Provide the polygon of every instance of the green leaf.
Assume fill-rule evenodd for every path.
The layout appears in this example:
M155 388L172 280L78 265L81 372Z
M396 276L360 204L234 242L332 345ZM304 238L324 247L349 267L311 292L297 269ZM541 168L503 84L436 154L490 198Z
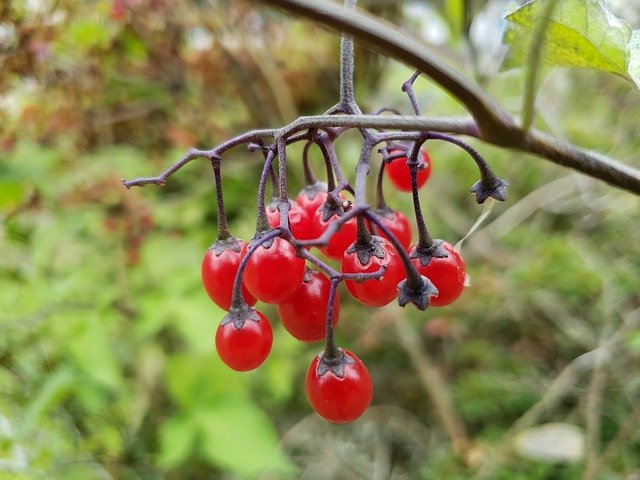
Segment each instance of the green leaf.
M464 0L449 0L443 3L443 13L451 31L451 39L458 40L464 28L465 18L465 4Z
M173 468L180 465L189 457L192 452L198 430L197 424L190 416L178 415L171 418L162 425L159 432L160 440L160 452L158 460L160 466L164 468Z
M45 379L44 383L35 397L30 401L25 410L24 418L26 428L30 429L36 424L40 416L56 406L59 403L72 391L77 380L76 376L70 368L63 367Z
M202 355L188 355L175 355L170 358L167 366L166 377L167 386L171 399L186 409L194 408L200 405L208 405L224 398L240 398L246 394L249 386L246 380L246 375L242 375L232 371L222 363L216 354Z
M635 69L637 75L638 61L630 62L630 43L632 39L632 30L628 24L611 13L601 0L565 0L560 2L552 15L545 39L543 60L547 63L556 66L578 67L589 68L614 74L631 81L634 75L630 70ZM505 34L505 41L511 48L503 67L510 68L521 66L526 59L537 22L542 13L544 3L540 0L532 0L520 7L515 1L509 4L504 15L511 24Z
M265 470L275 470L281 472L291 472L295 468L280 448L276 431L267 416L251 402L234 400L233 403L216 405L215 408L197 410L197 420L203 430L204 437L200 447L206 457L215 464L233 471L241 475L254 478L261 472Z
M628 71L630 76L632 80L635 84L638 89L640 89L640 30L634 30L629 44L629 58Z
M71 351L77 362L79 367L83 369L93 380L106 387L111 389L115 389L119 387L122 381L122 377L119 364L113 352L108 331L104 323L104 319L96 315L92 318L88 318L80 333L71 343Z
M0 211L7 211L17 206L24 196L24 185L22 182L4 179L0 179Z

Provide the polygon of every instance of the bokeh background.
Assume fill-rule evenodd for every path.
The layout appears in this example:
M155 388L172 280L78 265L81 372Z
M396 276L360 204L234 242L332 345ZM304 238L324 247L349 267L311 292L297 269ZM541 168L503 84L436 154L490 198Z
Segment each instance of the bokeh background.
M361 419L346 427L329 425L313 414L304 396L304 372L321 345L304 345L290 338L278 323L275 308L263 306L276 331L271 356L257 371L241 374L226 369L215 353L212 335L224 314L207 297L200 283L200 261L217 234L212 172L206 162L193 162L162 187L124 190L120 179L158 174L194 145L206 149L243 130L286 124L299 115L319 113L335 103L338 93L338 35L248 1L200 0L8 0L0 9L0 479L433 479L640 479L640 203L637 197L533 157L472 142L510 185L508 202L495 206L484 226L465 241L463 253L472 284L453 306L425 311L363 308L341 291L342 309L337 333L340 344L356 352L370 368L375 389L373 405ZM400 25L473 79L515 114L522 104L523 71L500 71L503 2L426 2L363 0L361 6ZM640 93L622 79L587 70L544 69L539 97L537 127L640 167ZM430 232L455 244L483 212L467 191L476 178L473 162L452 145L429 143L434 173L421 194ZM411 112L400 85L413 71L358 44L356 69L357 99L366 112L385 105ZM223 158L224 195L233 232L246 240L255 229L255 196L262 157L238 148ZM465 113L453 99L421 77L415 87L426 115L457 115ZM348 172L359 154L358 135L348 135L337 144L340 161ZM616 14L639 27L639 2L607 1ZM291 148L291 195L303 186L299 148ZM410 213L410 197L386 187L388 203ZM322 161L316 151L313 163L320 174Z

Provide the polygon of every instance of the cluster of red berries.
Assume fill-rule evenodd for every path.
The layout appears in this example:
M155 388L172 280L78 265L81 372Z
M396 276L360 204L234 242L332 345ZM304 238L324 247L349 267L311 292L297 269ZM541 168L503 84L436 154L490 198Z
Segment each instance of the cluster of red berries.
M264 231L248 244L231 236L220 238L205 255L202 264L202 280L207 293L216 304L229 312L218 328L215 337L216 348L223 362L234 370L248 371L261 365L270 352L273 335L269 320L252 306L258 301L277 305L278 314L286 330L296 339L306 342L327 341L327 349L313 359L306 374L306 391L309 402L318 414L331 422L344 423L356 419L367 409L372 397L371 379L366 367L358 357L350 351L333 346L332 331L339 318L340 302L336 288L338 281L344 280L349 293L364 305L376 307L385 305L398 298L399 284L407 277L406 268L396 247L383 230L390 232L406 252L416 270L433 283L429 304L435 306L449 305L463 292L465 277L465 268L461 256L446 242L431 246L439 249L440 255L430 255L426 260L419 254L419 244L411 245L413 228L405 215L386 206L377 209L380 232L370 221L367 228L361 215L351 217L318 249L326 256L341 263L339 279L308 267L294 244L296 240L312 240L318 238L349 209L350 203L342 196L332 195L326 184L315 182L306 187L289 206L289 226L293 240ZM389 150L397 157L382 167L379 182L385 169L390 180L398 190L412 192L412 180L406 154L399 150ZM431 160L423 148L414 181L418 187L424 185L431 173ZM272 229L279 227L281 217L277 201L266 206L266 216Z

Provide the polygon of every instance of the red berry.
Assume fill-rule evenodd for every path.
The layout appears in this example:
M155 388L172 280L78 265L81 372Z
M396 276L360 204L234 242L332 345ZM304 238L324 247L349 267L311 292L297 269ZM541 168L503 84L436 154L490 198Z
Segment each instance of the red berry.
M393 185L399 190L407 192L412 192L410 171L408 166L406 164L408 157L404 156L391 161L386 167L387 174ZM420 152L422 158L421 159L424 168L417 170L417 184L418 188L425 184L431 173L431 161L426 149L422 148ZM398 153L398 150L393 150L389 153Z
M339 365L332 367L327 366L322 359L323 354L317 355L311 363L307 371L305 384L308 401L316 412L325 419L334 423L346 423L355 420L368 408L372 398L372 383L368 370L362 361L353 353L345 349L340 349L342 356Z
M389 211L377 212L379 215L382 222L396 237L404 248L404 249L408 249L411 244L412 236L412 229L409 221L406 215L399 211L395 210L387 210ZM389 239L384 233L380 231L380 235L384 238Z
M233 285L239 265L244 255L244 251L246 243L242 241L237 242L239 250L237 251L231 248L226 248L218 255L215 248L212 248L205 253L202 263L201 270L203 285L208 295L218 306L227 311L230 310ZM256 303L256 299L248 291L243 285L242 291L245 301L252 306Z
M357 234L357 223L355 218L351 218L341 226L339 230L332 235L327 246L319 247L322 252L329 257L336 260L340 260L348 246L355 241ZM327 229L330 223L339 218L336 214L330 217L328 221L323 220L323 211L320 207L316 212L313 220L315 227L315 239L323 234Z
M305 210L310 218L314 216L317 209L323 205L327 198L327 185L317 181L314 185L306 187L299 193L295 201L297 204Z
M432 306L445 306L450 304L460 296L464 288L465 276L465 266L461 257L448 242L443 242L442 247L448 252L448 257L442 258L433 257L426 266L422 266L418 258L412 258L412 261L420 274L428 278L438 290L438 294L431 297L429 304ZM415 245L411 247L409 254L411 255L415 249Z
M314 231L307 213L301 206L290 200L289 222L291 232L296 239L301 240L307 240L313 238ZM266 209L267 218L269 223L272 228L277 228L280 224L280 212L276 205L273 201Z
M372 236L374 242L378 244L380 256L371 255L366 264L362 264L356 251L350 251L355 245L355 241L343 255L341 269L342 273L370 273L379 270L382 265L386 265L387 269L382 278L378 280L372 279L359 283L354 280L346 280L345 284L350 293L359 301L365 305L378 307L386 305L398 296L397 284L406 276L402 262L395 249L388 240L377 236Z
M268 248L262 246L258 247L248 260L244 273L243 279L248 291L259 300L266 303L278 304L285 300L295 292L301 285L305 270L305 263L303 259L297 256L295 249L290 243L277 236ZM246 245L244 251L245 252L249 249Z
M272 329L266 317L260 312L252 310L255 318L246 318L238 329L232 320L227 323L223 321L219 326L216 332L215 341L216 349L220 357L225 364L236 371L246 371L254 369L261 365L267 357L271 349L273 337Z
M328 300L331 282L325 275L317 271L308 269L302 284L294 294L278 306L278 313L284 327L296 339L307 342L316 342L324 339L326 331L326 320ZM332 323L334 327L338 320L340 307L337 291L333 303Z

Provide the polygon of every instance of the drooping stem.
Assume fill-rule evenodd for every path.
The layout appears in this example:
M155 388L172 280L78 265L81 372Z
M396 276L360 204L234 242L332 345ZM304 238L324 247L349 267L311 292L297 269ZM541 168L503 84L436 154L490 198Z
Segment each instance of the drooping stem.
M408 163L410 172L412 189L412 197L418 234L417 250L421 250L426 251L432 248L434 244L434 240L429 233L423 216L418 192L417 175L418 164L417 159L422 143L417 141L413 146L412 150L409 156L409 161Z
M475 162L478 168L481 178L481 182L489 188L495 185L498 181L498 179L483 157L473 148L465 142L457 138L447 134L432 132L428 132L428 139L435 139L444 141L458 146L467 152Z
M270 227L266 214L265 205L265 188L268 175L275 155L273 149L269 148L265 156L265 160L258 186L256 221L256 232L266 232Z
M303 157L303 168L305 183L308 186L314 185L317 181L317 180L311 168L309 161L309 152L310 148L314 143L310 140L304 144L302 159Z
M356 218L357 226L357 230L356 245L361 246L371 245L372 240L372 236L368 229L366 225L365 219L363 216L359 216Z
M278 136L276 140L277 142L277 148L279 171L279 196L280 200L279 204L280 216L280 225L285 231L290 233L289 216L290 205L288 195L287 167L286 148L287 142L285 136Z
M242 292L242 278L244 270L250 258L255 251L264 244L281 235L283 232L281 228L276 228L259 237L254 237L245 255L240 262L233 284L231 304L231 309L239 309L248 306Z
M272 161L269 167L269 176L271 181L272 189L272 197L276 199L279 195L279 189L278 178Z
M376 211L388 211L389 209L384 197L383 186L384 172L386 164L383 158L380 166L377 178L376 189Z
M323 361L329 365L338 363L340 359L340 352L335 343L333 327L333 319L334 311L333 313L334 302L337 286L340 280L332 277L328 298L326 320L325 348L323 356Z
M421 276L413 264L409 256L395 235L389 230L375 213L370 210L364 213L366 217L379 228L392 244L397 252L403 264L406 273L407 283L408 287L413 290L420 290L423 284L423 281Z
M232 235L231 234L228 223L224 206L223 197L221 176L220 167L220 158L214 158L211 162L213 167L215 182L217 205L218 219L217 217L218 229L218 234L217 239L220 241L224 241L230 239Z

